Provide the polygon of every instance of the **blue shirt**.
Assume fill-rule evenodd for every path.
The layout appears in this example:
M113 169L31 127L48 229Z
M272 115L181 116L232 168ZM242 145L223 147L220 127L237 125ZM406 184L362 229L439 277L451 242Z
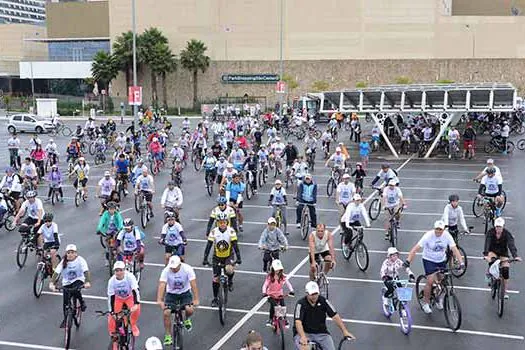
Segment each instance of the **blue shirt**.
M119 159L118 158L115 162L115 165L117 169L117 173L127 173L127 170L130 164L128 159L126 159L123 161Z
M232 181L226 185L225 191L230 192L230 199L233 201L237 201L238 195L243 193L245 190L245 184L241 182L240 181L237 185Z
M368 142L360 142L359 144L359 148L360 156L368 156L370 152L370 146Z
M298 195L298 197L300 202L304 202L315 203L316 201L317 190L316 186L313 182L309 185L304 182L299 186Z

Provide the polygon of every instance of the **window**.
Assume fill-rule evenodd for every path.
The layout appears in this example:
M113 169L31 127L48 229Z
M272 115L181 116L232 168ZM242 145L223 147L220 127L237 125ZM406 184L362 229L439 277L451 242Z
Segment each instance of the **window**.
M22 116L18 115L14 115L16 116L13 116L13 121L22 121Z
M35 119L32 119L34 118L28 116L24 116L24 120L25 122L36 123Z

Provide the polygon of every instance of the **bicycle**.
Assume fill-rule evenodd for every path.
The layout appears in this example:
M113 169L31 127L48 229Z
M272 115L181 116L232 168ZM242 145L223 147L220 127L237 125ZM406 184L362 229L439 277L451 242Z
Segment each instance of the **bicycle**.
M484 147L484 151L489 154L493 153L497 151L500 152L504 152L511 153L514 151L515 147L514 143L511 141L507 140L506 143L506 149L504 145L502 138L498 136L496 136L491 138L491 140L487 143L486 143Z
M453 331L457 330L461 327L462 317L461 307L455 292L453 284L452 273L447 269L439 270L436 275L439 282L433 284L432 287L430 299L430 303L431 307L437 304L439 299L443 298L445 319L449 328ZM419 275L416 281L416 293L420 307L422 308L424 300L424 289L427 282L427 277L424 275Z
M369 265L369 253L367 248L363 241L364 235L364 228L361 226L353 226L349 229L355 231L353 236L351 240L347 241L347 234L342 229L341 234L341 251L344 258L348 261L354 252L356 252L355 257L357 265L360 270L364 272L366 271Z
M308 235L311 222L310 211L308 207L310 206L314 206L315 208L315 204L304 203L300 203L304 206L303 207L301 214L300 228L301 230L301 237L304 241L306 239Z
M94 155L94 159L95 165L97 165L102 164L106 162L106 156L104 152L100 150L97 150Z
M135 208L137 213L140 213L141 223L141 224L144 230L145 229L150 219L150 212L144 191L143 191L137 195L135 195Z
M252 171L248 170L247 170L242 178L246 179L245 185L245 194L247 199L250 200L255 195L255 191L256 191L253 185L254 180Z
M221 268L221 273L219 277L219 291L217 296L218 304L218 308L219 320L222 326L226 325L225 324L227 312L228 294L229 290L228 287L228 277L225 272L225 264L223 263L217 262L217 266ZM208 261L205 265L209 265ZM235 265L235 263L232 264Z
M281 175L282 169L282 160L279 158L276 159L275 158L273 162L274 166L274 178L276 178L280 173Z
M500 318L502 317L504 309L505 293L505 289L503 285L503 281L500 274L500 269L501 259L492 258L493 262L489 269L489 276L490 274L489 284L491 288L491 296L494 301L497 295L498 308L497 313ZM518 261L514 259L509 259L508 262L511 263Z
M172 330L173 338L173 349L183 350L183 330L186 329L183 322L184 321L183 312L185 309L186 305L178 304L166 307L166 310L171 310L171 314L174 315L173 318L172 326L173 332Z
M291 186L293 186L294 180L293 171L291 167L289 166L287 166L285 173L285 188L287 189Z
M118 195L119 193L120 198L123 198L127 196L127 193L124 185L124 181L122 178L122 176L127 176L129 175L123 173L121 174L117 174L117 179L116 188Z
M308 167L312 172L314 171L315 163L315 152L310 151L309 153L307 150L306 155L306 160Z
M340 168L334 167L332 167L331 172L331 174L327 182L327 196L330 197L333 195L334 191L339 183L341 179L341 177Z
M267 162L263 161L264 162L260 162L257 173L257 175L259 187L263 187L264 183L265 185L268 179L268 166Z
M40 255L40 260L37 265L36 272L34 277L33 286L33 292L36 298L39 298L41 295L43 290L45 279L52 276L54 270L52 264L50 251L48 249ZM60 261L61 259L60 255L56 254L57 261Z
M199 172L202 166L203 157L202 156L202 152L200 148L196 148L192 153L193 163L195 171Z
M11 232L12 231L16 228L15 215L15 209L14 205L9 198L9 197L5 192L7 191L2 191L3 194L4 192L4 198L6 199L7 207L7 211L0 222L0 227L5 227L7 231Z
M286 320L287 310L286 306L280 306L279 304L280 300L284 299L284 297L289 296L293 297L293 294L287 294L275 300L277 305L274 308L274 314L271 321L273 332L280 337L281 347L280 345L281 350L285 350L285 332L287 328ZM267 296L268 301L273 298Z
M516 146L519 150L524 151L525 149L525 138L524 138L517 140Z
M115 322L115 331L110 335L111 339L108 348L110 350L131 350L135 349L135 338L132 332L130 319L131 311L124 305L123 311L116 313L109 311L96 311L94 312L100 316L105 316L110 315L114 318Z
M108 267L109 277L113 276L114 270L113 272L113 267L117 257L117 251L115 247L115 239L117 232L112 232L114 233L100 234L100 243L104 249L106 258L108 261Z
M392 298L388 298L389 302L388 306L382 303L383 312L386 318L390 318L397 310L399 314L400 325L400 329L406 336L410 333L412 325L412 318L409 305L412 298L412 294L413 288L408 287L409 280L394 280L393 283L394 290ZM381 292L383 296L387 289L383 286Z
M70 137L72 134L72 130L66 125L62 123L58 123L54 128L50 130L51 135L55 136L59 135L63 135L65 137Z
M148 156L150 168L152 175L156 176L164 165L163 161L158 158L158 156L157 155L154 159L151 154L150 152L148 155Z
M79 183L78 183L75 195L75 206L78 207L79 207L81 202L85 202L87 200L87 196L84 189L79 180Z
M23 224L18 228L21 235L21 239L18 245L16 252L16 263L19 268L23 268L27 260L28 251L35 251L36 247L36 235L34 231L34 227Z
M60 198L59 185L50 184L51 196L50 195L51 201L51 202L53 206L60 201Z
M281 204L283 205L276 205L275 213L274 217L276 221L276 227L280 229L281 229L282 232L286 234L287 230L286 223L283 216L282 210L286 210L286 208L285 204Z
M64 340L64 345L65 349L69 349L71 341L71 329L74 322L77 329L80 327L82 316L82 309L80 300L76 297L76 293L71 293L71 295L67 302L65 310L65 317ZM71 288L72 291L80 291L83 287L83 286L75 288ZM56 289L59 291L63 291L64 287Z
M205 175L205 180L207 192L210 197L213 195L213 189L215 180L215 176L212 171L210 171L206 170Z
M176 170L174 165L171 172L171 177L172 181L174 181L176 187L177 187L181 188L182 182L182 176L181 171Z
M382 200L383 187L372 187L372 189L376 191L375 197L371 202L368 210L369 216L372 221L376 220L379 216L381 212L382 207L382 203L381 198Z
M454 239L456 246L460 253L463 258L463 263L465 267L461 268L461 261L459 261L454 257L451 249L447 246L447 264L450 270L454 277L459 278L465 274L468 266L468 259L467 255L465 251L459 244L460 239L464 234L468 234L468 232L460 232L456 229L455 231L448 230ZM472 225L469 229L473 229Z
M350 349L348 343L353 339L349 337L345 337L339 342L338 346L338 350L343 350ZM321 346L321 345L314 341L309 341L308 344L310 350L323 350L323 348Z
M324 265L325 263L323 259L319 256L316 259L316 272L314 278L319 287L320 295L324 296L328 301L329 295L329 282L326 275L324 271Z
M399 221L398 216L402 213L404 206L401 206L396 210L395 214L393 210L394 209L388 208L387 209L390 215L388 231L389 240L392 247L397 247L398 241L398 233Z
M131 254L123 254L123 261L125 264L125 269L136 277L137 283L140 284L143 268L142 268L139 260L138 259L138 255L135 253Z

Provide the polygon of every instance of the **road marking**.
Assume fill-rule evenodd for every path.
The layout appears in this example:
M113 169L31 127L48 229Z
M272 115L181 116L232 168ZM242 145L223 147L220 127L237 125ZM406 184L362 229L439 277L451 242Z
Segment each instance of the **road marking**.
M220 350L223 345L253 316L267 301L267 298L264 297L254 306L221 338L210 350ZM300 263L296 265L288 275L288 279L293 278L299 269L307 262L309 257L307 255Z
M496 333L472 330L467 330L461 329L455 332L455 333L478 336L483 336L497 338L501 338L521 341L525 340L524 336L501 333ZM348 319L342 318L343 322L350 323L391 327L399 327L400 324L375 321L352 319ZM262 315L267 317L269 313L256 310L255 311L243 309L228 308L227 311L231 312L247 314L251 313L250 318L254 315ZM454 332L448 328L416 325L412 325L413 329L418 329L441 332L454 333ZM88 295L82 294L85 299L101 300L107 301L107 297ZM199 305L198 309L214 311L218 309L209 306ZM42 294L62 297L61 293L43 291ZM152 305L159 305L155 302L141 299L141 304ZM58 350L63 348L38 348L36 349ZM220 350L216 343L212 350ZM290 314L287 314L287 317L294 317ZM262 299L266 302L266 297ZM332 320L329 317L328 320Z
M134 209L133 206L132 208L128 208L120 211L121 215L122 214L129 211Z
M24 343L7 341L0 341L0 345L27 349L31 349L52 350L62 350L65 348L61 347L57 347L47 346L35 344ZM70 349L73 350L75 349Z

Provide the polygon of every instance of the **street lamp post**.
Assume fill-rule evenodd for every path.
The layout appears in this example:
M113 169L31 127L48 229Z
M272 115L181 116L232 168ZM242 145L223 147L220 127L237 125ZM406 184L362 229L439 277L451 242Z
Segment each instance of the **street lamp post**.
M133 62L133 86L137 86L137 63L136 40L136 0L132 0L132 26L133 38L132 42ZM136 103L134 103L133 106L133 113L135 124L136 125L138 125L138 107Z
M279 0L280 2L280 81L283 81L284 72L283 51L283 43L284 27L283 29L284 23L284 1L286 0ZM279 115L281 118L282 114L282 109L284 97L284 93L280 93L279 98Z

